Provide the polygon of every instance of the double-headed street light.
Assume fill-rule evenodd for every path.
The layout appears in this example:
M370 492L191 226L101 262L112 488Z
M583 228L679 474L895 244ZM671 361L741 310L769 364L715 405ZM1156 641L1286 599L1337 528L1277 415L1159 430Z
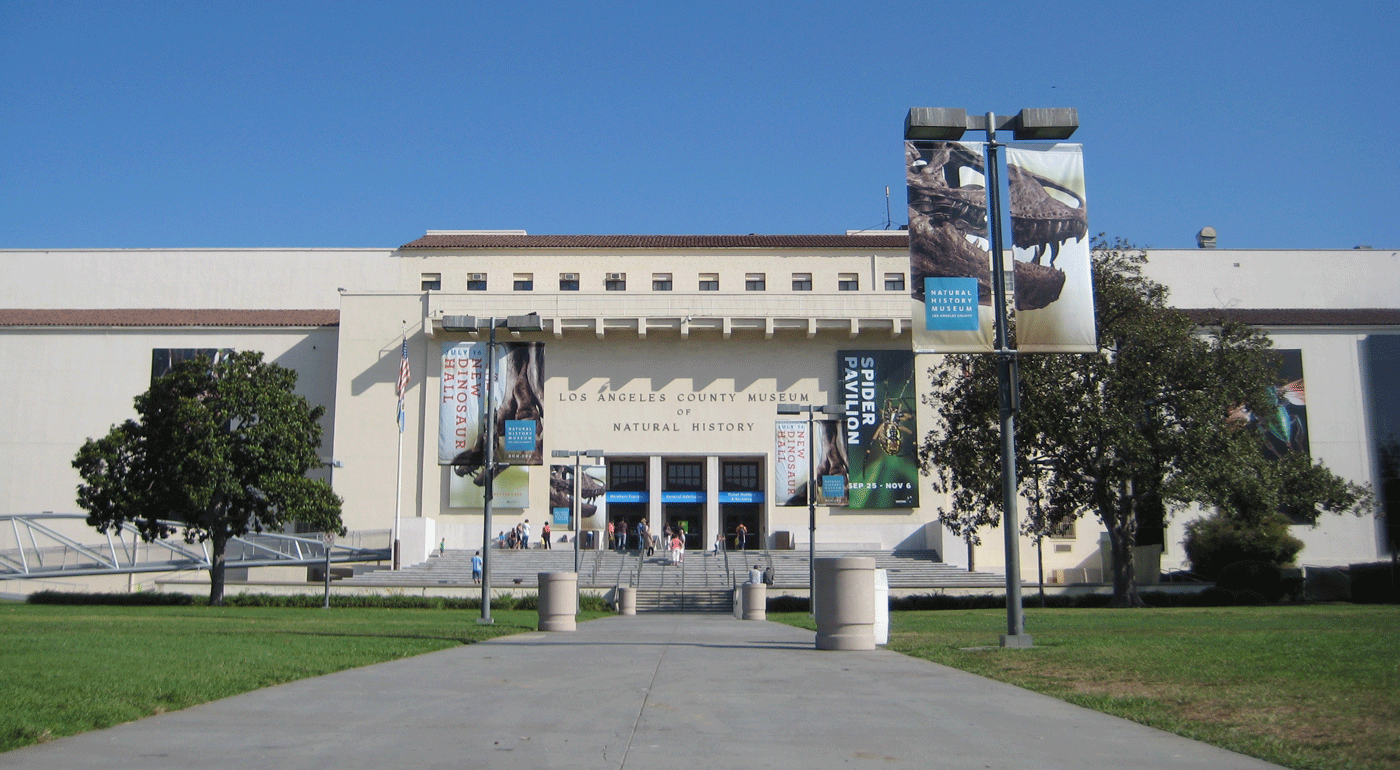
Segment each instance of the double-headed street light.
M1079 126L1075 108L1024 109L1014 116L998 116L990 112L982 116L970 115L963 109L937 108L912 108L906 117L905 140L959 140L967 130L986 132L988 153L986 174L989 244L992 258L993 302L999 387L1002 446L1002 479L1008 630L1001 640L1004 647L1030 647L1032 639L1024 633L1024 617L1021 601L1019 550L1019 526L1016 508L1018 481L1015 458L1015 413L1019 407L1016 351L1010 346L1006 301L998 153L997 130L1011 130L1016 140L1060 140L1069 138Z
M502 317L478 318L474 316L443 316L442 330L450 332L489 330L483 385L481 389L481 407L485 421L484 493L482 595L480 624L491 624L490 564L492 517L492 502L494 494L496 429L495 412L490 396L494 379L494 365L497 327L513 332L538 332L544 330L538 313Z
M813 444L814 434L814 414L818 413L838 415L844 415L846 411L845 405L820 405L784 403L777 406L777 414L784 415L807 414L807 452L808 464L806 496L809 512L809 610L814 616L816 611L815 578L816 503L815 461Z

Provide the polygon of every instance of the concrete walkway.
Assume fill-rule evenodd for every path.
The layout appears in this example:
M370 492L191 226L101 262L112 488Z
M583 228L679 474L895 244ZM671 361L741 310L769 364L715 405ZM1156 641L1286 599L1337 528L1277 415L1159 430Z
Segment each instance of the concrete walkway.
M1228 770L1276 766L894 652L816 652L812 632L773 623L736 620L726 615L643 615L584 622L577 632L513 636L284 685L0 755L0 768L79 770L86 768L333 768L385 770L400 768L783 768L1057 769Z

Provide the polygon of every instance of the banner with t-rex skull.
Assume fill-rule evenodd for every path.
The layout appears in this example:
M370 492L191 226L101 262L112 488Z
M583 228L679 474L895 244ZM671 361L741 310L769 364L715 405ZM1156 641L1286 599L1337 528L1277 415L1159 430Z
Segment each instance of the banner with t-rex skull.
M578 513L582 523L582 529L603 529L606 523L597 498L604 497L608 488L607 466L603 465L580 465L578 479L580 500ZM580 529L573 526L575 474L575 465L553 463L550 467L550 504L555 529Z
M1081 146L1076 144L1009 145L1006 155L1014 265L1016 348L1022 352L1095 352L1097 348L1092 282L1092 271L1086 215L1084 178Z
M992 351L994 331L991 267L987 228L984 143L939 141L905 141L908 200L913 345L916 350L946 353Z
M484 404L482 394L487 343L443 343L438 452L439 465L451 465L458 476L479 477L486 462L483 407L495 410L494 462L503 465L543 465L542 439L544 364L544 344L535 342L497 344L492 369L492 379Z

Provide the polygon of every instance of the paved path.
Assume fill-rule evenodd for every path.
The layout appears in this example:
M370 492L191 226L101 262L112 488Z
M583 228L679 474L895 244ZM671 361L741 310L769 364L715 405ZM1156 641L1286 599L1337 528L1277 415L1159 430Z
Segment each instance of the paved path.
M79 770L89 768L333 768L380 770L404 768L786 768L1055 769L1245 770L1275 766L958 671L890 652L816 652L813 633L779 624L738 620L726 615L642 615L585 622L573 633L519 635L282 685L103 730L0 754L0 768Z

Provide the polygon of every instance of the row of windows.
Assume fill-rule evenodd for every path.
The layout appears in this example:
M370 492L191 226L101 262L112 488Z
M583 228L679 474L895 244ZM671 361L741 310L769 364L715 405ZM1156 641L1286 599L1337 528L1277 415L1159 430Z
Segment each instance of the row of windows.
M627 287L627 273L607 273L602 287L608 291L625 291ZM720 279L718 273L701 273L696 287L698 291L720 291ZM765 291L767 287L766 273L747 273L744 280L745 291ZM860 282L858 273L840 273L838 277L838 290L843 291L860 291ZM653 291L672 291L674 287L673 275L669 273L653 273L651 287ZM812 273L792 273L791 286L793 291L813 291ZM887 291L905 291L905 276L901 273L885 273L883 288ZM579 274L562 272L559 276L559 291L580 291ZM488 279L485 273L472 273L468 275L467 291L488 291ZM513 291L534 291L534 274L518 274L513 275ZM421 278L421 290L434 291L442 289L441 273L422 273Z

